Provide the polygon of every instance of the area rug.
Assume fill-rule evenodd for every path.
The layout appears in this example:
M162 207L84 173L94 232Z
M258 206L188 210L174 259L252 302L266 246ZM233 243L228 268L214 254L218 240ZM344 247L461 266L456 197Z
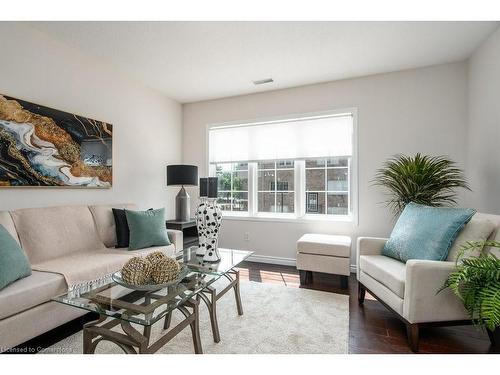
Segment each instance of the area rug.
M289 354L322 353L348 353L349 296L311 290L288 287L273 284L241 281L241 293L244 312L244 316L238 316L233 292L229 292L218 301L218 317L221 341L214 344L206 305L201 304L200 313L200 332L204 354ZM191 332L188 327L161 349L158 353L167 354L193 354ZM42 353L82 353L82 331L73 335L42 351ZM96 348L96 353L123 353L120 349L112 343L103 340ZM152 329L151 342L162 332L163 320L155 324ZM172 328L181 318L181 313L176 311L172 318Z

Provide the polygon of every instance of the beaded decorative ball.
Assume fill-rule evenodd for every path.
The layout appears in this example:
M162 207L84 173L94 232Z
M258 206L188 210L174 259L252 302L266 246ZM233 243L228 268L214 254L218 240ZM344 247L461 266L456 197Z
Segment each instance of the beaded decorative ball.
M155 283L160 284L169 282L174 280L179 277L180 269L180 265L176 260L171 258L166 257L156 261L152 266L151 273L151 277Z
M164 259L168 257L164 254L165 253L158 251L156 251L152 253L148 255L147 255L145 259L150 262L152 266L158 261Z
M138 257L133 257L122 267L121 273L123 280L128 283L134 285L141 285L146 284L150 280L151 276L152 267L150 262L144 258Z

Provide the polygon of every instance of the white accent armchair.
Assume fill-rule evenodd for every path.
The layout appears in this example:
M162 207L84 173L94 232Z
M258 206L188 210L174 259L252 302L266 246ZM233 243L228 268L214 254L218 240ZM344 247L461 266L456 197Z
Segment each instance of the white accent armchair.
M438 292L455 265L454 258L447 261L409 260L406 264L395 259L380 255L387 240L386 238L360 237L357 242L357 259L358 301L361 306L364 302L366 290L401 319L406 325L409 344L412 351L417 352L419 341L419 329L424 326L438 326L470 324L470 319L461 301L448 289ZM476 214L473 220L487 220L495 224L495 228L488 238L500 240L500 234L497 234L500 223L500 216L494 215Z

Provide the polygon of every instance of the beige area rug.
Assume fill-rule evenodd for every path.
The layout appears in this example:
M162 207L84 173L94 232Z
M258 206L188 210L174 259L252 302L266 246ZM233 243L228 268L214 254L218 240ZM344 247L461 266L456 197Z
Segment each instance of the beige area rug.
M243 316L237 315L234 293L229 292L218 301L218 317L221 341L214 344L206 306L201 302L200 323L200 331L204 354L252 354L256 353L263 354L272 353L283 354L318 353L348 353L349 296L304 289L294 288L271 284L241 281L241 293L244 312ZM158 353L167 354L194 354L191 334L191 330L187 328L161 349ZM42 353L82 353L82 332L79 332L46 349ZM122 353L120 349L112 343L104 341L97 345L96 353ZM153 326L151 336L152 342L162 331L163 319ZM172 328L183 316L179 311L175 311L172 320Z

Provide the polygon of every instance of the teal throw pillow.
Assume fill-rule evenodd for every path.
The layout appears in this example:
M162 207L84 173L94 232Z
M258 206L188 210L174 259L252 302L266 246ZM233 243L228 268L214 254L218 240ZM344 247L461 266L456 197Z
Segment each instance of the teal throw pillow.
M398 219L389 239L385 245L382 252L383 255L406 262L411 259L433 260L440 261L446 260L449 251L454 241L465 225L475 213L475 210L464 208L434 207L421 205L414 203L409 203L405 208Z
M127 220L130 233L129 240L129 250L133 250L156 246L165 246L170 244L166 228L165 215L165 208L161 209L142 211L125 210Z
M17 280L31 275L31 268L27 256L16 241L5 228L4 226L0 225L0 290L4 288L8 285Z

